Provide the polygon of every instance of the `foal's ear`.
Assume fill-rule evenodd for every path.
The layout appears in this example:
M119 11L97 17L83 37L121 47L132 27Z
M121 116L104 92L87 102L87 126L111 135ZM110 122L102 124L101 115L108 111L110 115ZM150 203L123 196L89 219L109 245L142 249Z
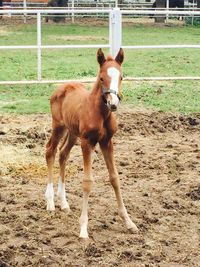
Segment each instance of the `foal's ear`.
M99 48L97 52L97 60L100 66L102 66L106 60L103 52L101 48Z
M124 52L122 48L121 47L115 59L116 62L120 65L121 65L124 59Z

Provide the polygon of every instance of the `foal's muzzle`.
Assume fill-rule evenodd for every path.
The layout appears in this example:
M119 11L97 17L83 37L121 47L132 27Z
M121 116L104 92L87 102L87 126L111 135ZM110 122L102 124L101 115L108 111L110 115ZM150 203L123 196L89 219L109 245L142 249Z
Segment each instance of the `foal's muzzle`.
M113 112L117 110L117 106L113 104L111 104L108 102L107 101L107 106L109 110Z
M106 95L111 94L112 94L116 95L119 101L122 99L120 97L118 93L117 95L117 92L111 89L103 89L102 92L102 98L105 104L108 108L109 110L113 112L117 110L117 105L112 103L112 101L107 99Z

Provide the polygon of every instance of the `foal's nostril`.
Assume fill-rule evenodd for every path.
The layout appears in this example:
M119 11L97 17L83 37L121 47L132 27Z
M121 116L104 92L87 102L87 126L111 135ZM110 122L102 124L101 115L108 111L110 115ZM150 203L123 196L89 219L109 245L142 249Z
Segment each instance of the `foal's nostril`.
M117 106L113 104L110 106L112 111L115 111L117 108Z

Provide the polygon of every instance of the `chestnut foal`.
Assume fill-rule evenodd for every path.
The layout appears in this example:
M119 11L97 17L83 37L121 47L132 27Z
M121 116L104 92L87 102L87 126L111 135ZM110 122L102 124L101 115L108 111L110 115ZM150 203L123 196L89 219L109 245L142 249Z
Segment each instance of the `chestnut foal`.
M121 193L119 180L117 171L115 166L113 154L113 144L112 137L117 129L117 125L115 117L112 111L116 111L120 98L120 88L122 77L121 65L124 58L124 51L120 49L115 59L110 56L106 58L100 48L97 53L97 60L100 66L100 70L92 91L88 92L83 84L78 82L73 82L62 85L54 92L50 100L52 116L52 134L47 144L46 154L46 158L48 169L48 182L45 195L47 202L47 210L55 210L52 170L56 152L59 141L64 138L60 150L59 160L60 168L60 176L58 184L58 196L60 199L61 209L65 209L69 210L69 205L66 199L65 186L65 165L69 155L70 151L76 142L78 137L80 138L84 164L83 191L83 202L82 211L80 219L80 238L88 238L88 233L87 229L88 221L88 201L93 182L92 171L92 153L97 143L99 143L101 149L108 169L110 181L114 189L117 201L119 216L124 220L126 227L133 232L137 231L137 227L131 220L124 205Z

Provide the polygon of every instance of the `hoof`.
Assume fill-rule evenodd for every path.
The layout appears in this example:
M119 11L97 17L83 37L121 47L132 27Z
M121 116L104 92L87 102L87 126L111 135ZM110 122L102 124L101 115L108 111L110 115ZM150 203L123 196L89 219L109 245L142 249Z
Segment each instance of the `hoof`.
M87 229L87 225L83 225L82 227L81 225L80 233L79 237L84 239L88 239L89 238Z
M53 202L53 204L51 203L52 204L47 204L47 206L46 210L49 211L55 211L55 206Z
M88 233L80 233L79 238L86 239L88 239L89 238Z
M61 210L65 210L69 213L70 212L70 208L68 202L67 201L63 201L62 203L61 201Z
M56 210L55 209L55 206L53 201L47 201L47 210L52 211Z
M139 230L135 224L133 222L133 225L129 228L127 229L132 233L137 233Z

